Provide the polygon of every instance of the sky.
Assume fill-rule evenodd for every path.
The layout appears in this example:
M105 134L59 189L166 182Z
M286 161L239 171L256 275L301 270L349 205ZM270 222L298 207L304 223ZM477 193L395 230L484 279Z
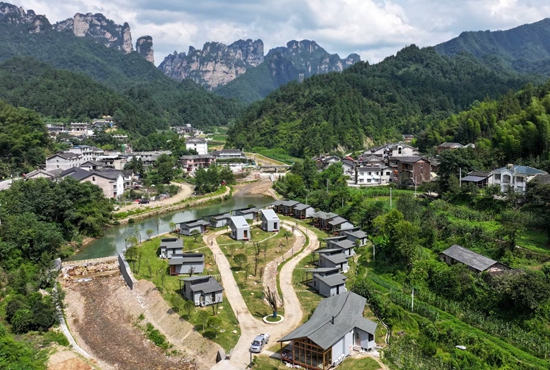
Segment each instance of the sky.
M200 49L205 42L214 41L229 44L240 39L262 39L265 53L271 48L285 45L288 41L305 39L314 40L327 51L344 57L351 53L358 53L362 59L374 63L378 62L408 45L431 46L454 38L464 31L493 30L505 30L527 23L532 23L550 16L550 1L544 0L362 0L95 0L3 0L44 15L53 23L72 17L76 13L102 13L117 24L130 23L134 44L139 36L148 35L153 37L156 65L160 63L166 55L175 52L187 52L190 45Z

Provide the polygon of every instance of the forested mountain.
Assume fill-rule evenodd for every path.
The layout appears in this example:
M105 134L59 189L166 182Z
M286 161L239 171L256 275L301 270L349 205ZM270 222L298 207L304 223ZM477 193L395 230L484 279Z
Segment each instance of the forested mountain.
M497 100L489 99L474 104L471 109L467 110L431 125L418 136L418 143L421 149L426 150L442 142L447 141L466 143L476 143L476 151L483 151L486 160L490 157L494 162L502 164L509 163L513 161L526 163L545 169L550 169L550 81L543 85L538 87L529 84L517 92L510 92Z
M250 68L233 80L214 91L227 98L236 98L244 102L249 103L265 98L269 93L280 86L292 81L303 79L314 75L332 72L339 72L361 60L357 54L351 54L343 60L336 54L330 54L314 41L307 40L297 41L293 40L287 43L287 46L271 49L262 63L254 68Z
M538 22L524 25L506 31L488 31L464 32L458 37L444 43L435 46L436 51L442 55L453 56L462 52L470 53L487 65L497 70L512 70L522 73L535 73L550 77L550 18Z
M224 125L243 108L240 103L228 100L209 92L190 81L178 82L167 77L153 65L136 52L126 54L98 43L93 38L77 37L73 32L60 32L45 26L38 32L29 32L29 24L5 16L0 18L0 62L17 56L26 57L33 57L56 68L64 69L83 74L125 96L135 104L150 111L154 118L154 128L165 128L171 125L190 123L198 127ZM151 122L138 120L134 124L135 129L144 134L151 132ZM132 115L131 111L127 113L122 110L121 113Z
M375 65L360 62L340 73L313 76L302 83L292 82L273 92L263 101L252 104L237 120L235 125L229 132L228 146L249 148L257 146L282 148L296 156L313 155L332 150L340 146L347 149L363 149L367 140L382 142L400 138L400 133L418 133L430 123L445 119L451 114L467 108L474 100L482 100L487 96L495 97L512 89L516 90L530 79L513 73L496 73L484 66L472 56L461 55L451 58L439 55L433 48L420 49L413 45Z

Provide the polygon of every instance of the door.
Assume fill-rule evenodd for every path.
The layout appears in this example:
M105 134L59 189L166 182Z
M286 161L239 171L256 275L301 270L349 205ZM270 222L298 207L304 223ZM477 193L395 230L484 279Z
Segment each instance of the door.
M361 346L361 338L360 334L356 332L355 335L355 345L357 346Z
M274 224L274 230L278 230L278 224L276 221Z
M248 239L248 230L245 230L243 231L244 239Z

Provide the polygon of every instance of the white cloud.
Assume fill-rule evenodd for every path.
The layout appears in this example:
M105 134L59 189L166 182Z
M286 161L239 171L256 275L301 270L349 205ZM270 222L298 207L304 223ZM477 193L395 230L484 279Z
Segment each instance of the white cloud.
M129 22L134 40L143 35L153 35L156 62L160 63L164 56L175 51L186 51L190 45L199 48L207 41L219 41L227 44L241 38L262 39L265 44L265 51L294 39L313 39L331 53L339 53L342 57L352 52L356 52L371 62L376 62L412 43L422 46L434 45L459 35L462 31L491 30L506 29L550 17L550 3L544 0L387 0L168 0L11 0L14 4L35 10L38 14L45 14L52 23L71 17L76 13L99 12L120 24Z

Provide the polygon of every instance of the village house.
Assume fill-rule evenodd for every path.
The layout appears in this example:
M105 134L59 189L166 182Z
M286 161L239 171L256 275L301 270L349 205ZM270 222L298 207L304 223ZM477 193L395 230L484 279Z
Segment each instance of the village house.
M492 171L492 184L500 186L500 187L502 193L506 193L508 190L512 190L518 193L525 193L527 187L527 183L533 179L538 174L548 174L547 172L528 166L520 166L509 164L506 166Z
M389 159L390 163L394 163L397 171L397 182L404 185L413 185L420 184L431 181L431 167L429 162L422 157L413 156L415 157L393 157Z
M193 174L199 168L208 168L211 164L215 163L215 157L211 155L182 155L179 159L182 169L188 174Z
M298 201L288 200L282 202L282 211L283 215L292 215L293 207L299 203Z
M236 210L235 209L232 213L236 216L243 216L245 219L256 220L260 211L254 207L249 208Z
M181 255L183 252L184 244L183 239L177 238L162 238L160 245L160 258L165 258L170 259L174 255Z
M355 175L356 164L355 161L351 160L346 158L342 160L342 166L344 175L348 176L352 179Z
M38 169L22 175L27 180L41 178L45 178L52 181L57 179L59 175L62 171L60 170L54 170L48 171L40 169Z
M278 232L280 228L280 221L278 217L274 211L270 209L263 209L259 212L261 212L261 229L267 232Z
M234 216L230 218L231 237L236 240L244 240L246 241L250 239L250 227L245 218L241 216Z
M282 213L282 207L283 201L281 200L276 200L270 205L276 213Z
M330 239L326 239L327 243L327 248L332 249L339 248L342 252L342 253L348 256L352 256L355 255L355 248L356 246L354 242L350 240L346 239L338 240Z
M282 356L282 360L313 370L326 370L337 365L346 357L359 350L369 350L375 348L375 339L376 323L363 317L366 299L352 292L347 292L321 300L311 317L308 321L279 340L282 348L282 342L291 342L291 356Z
M210 276L199 276L180 279L181 293L187 299L194 302L195 306L200 306L202 307L214 304L222 303L223 299L223 291L224 289L214 277Z
M352 223L345 219L339 216L337 216L328 221L328 231L333 234L337 234L344 230L352 229L355 227Z
M238 149L223 149L219 151L213 151L212 154L217 159L221 160L226 159L246 159L246 157L242 151Z
M194 150L196 151L198 155L207 155L208 153L208 147L206 139L202 138L198 138L192 137L194 138L188 138L186 141L186 150Z
M333 155L322 155L318 157L313 157L312 159L316 164L317 169L319 170L323 170L327 168L331 165L335 163L339 163L341 162L341 158L337 156Z
M179 234L190 236L197 233L202 234L206 231L206 227L210 224L208 222L201 219L198 220L188 221L177 224L178 226Z
M451 247L443 251L439 255L439 259L450 265L461 263L467 266L471 270L477 273L480 273L486 271L490 273L499 273L510 269L509 267L489 258L474 252L468 249L458 245L452 245Z
M223 214L208 216L208 219L212 228L218 228L226 226L229 224L230 218L233 216L229 213L224 213L226 214Z
M79 167L78 166L85 161L83 161L82 156L74 153L66 152L60 152L51 156L46 159L46 166L45 170L49 171L58 169L65 170L75 167Z
M146 167L153 165L161 155L168 155L168 156L172 155L172 152L168 150L160 150L158 151L152 151L134 152L128 153L123 155L129 163L134 157L137 160L141 159L142 163Z
M437 151L439 155L440 154L445 151L448 150L453 150L465 148L463 147L465 146L459 143L449 142L445 142L441 144L440 143L437 147Z
M310 218L315 212L314 208L308 205L300 203L297 203L293 208L293 215L295 218L302 219Z
M320 229L324 230L328 230L329 226L329 221L339 216L335 213L327 212L320 211L315 213L311 216L313 219L314 225Z
M488 186L493 182L492 176L494 175L490 172L482 171L471 171L464 177L460 179L461 186L467 184L473 184L480 188L484 188Z
M100 187L102 190L106 198L120 198L124 192L125 189L124 184L124 179L121 171L113 170L109 169L89 171L76 167L65 170L60 174L60 178L64 178L69 176L75 179L81 183L86 182L90 182Z
M200 253L184 253L182 254L174 255L168 260L170 275L173 276L182 275L186 274L190 275L195 274L202 274L204 270L205 264L205 259L204 254Z
M69 134L73 136L80 136L93 135L93 131L89 130L88 127L88 123L84 122L71 122L69 126Z
M346 230L348 231L344 231L341 235L345 235L346 236L348 240L352 241L355 244L358 240L359 242L359 246L365 246L367 242L367 233L361 230Z
M83 162L89 161L93 161L104 154L104 150L93 146L83 145L79 145L71 148L66 151L72 153L82 156L81 157Z
M349 269L348 258L349 260L350 256L342 252L341 248L331 248L317 251L315 251L319 253L319 261L318 263L319 267L330 268L338 268L341 272L346 273Z
M414 135L410 134L404 134L403 133L402 138L405 143L411 143L413 141L414 137Z
M315 269L311 269L305 271L312 274L312 279L309 285L315 289L321 295L325 297L330 297L338 294L345 293L347 290L345 284L347 277L339 273L338 268L319 268Z
M373 186L386 185L392 182L393 174L393 169L387 166L379 164L369 165L357 168L355 176L355 184L362 186Z

